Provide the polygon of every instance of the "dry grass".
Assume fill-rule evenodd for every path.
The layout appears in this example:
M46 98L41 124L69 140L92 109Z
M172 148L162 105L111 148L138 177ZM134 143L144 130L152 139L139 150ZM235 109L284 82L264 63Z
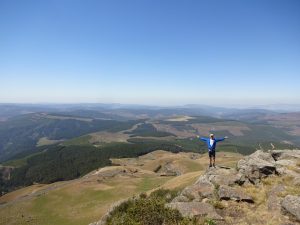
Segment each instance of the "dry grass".
M249 131L250 129L250 128L242 124L231 124L215 123L211 124L200 123L196 124L192 124L191 126L196 129L197 129L199 133L206 133L208 134L212 132L213 131L227 131L231 133L232 135L237 136L242 136L244 135L243 131Z
M215 207L217 209L223 209L228 207L226 206L228 205L224 204L225 203L219 200L215 199L213 201L212 199L209 203Z
M13 192L11 192L5 195L0 197L0 204L2 204L8 202L14 201L14 200L22 198L30 194L32 194L40 190L46 186L48 185L39 184L35 184L37 185L31 185L31 186L20 189Z
M175 117L167 119L164 121L179 122L184 122L188 121L192 119L194 119L194 117L186 116L177 116L179 117Z
M180 189L192 184L198 179L201 174L203 174L203 171L199 171L195 172L192 172L175 177L169 180L161 186L161 188L174 190L175 189Z
M45 117L51 119L63 120L67 120L71 119L76 120L87 122L91 122L94 120L90 118L78 117L62 116L63 115L58 116L54 115L50 115L46 114Z
M261 187L256 186L249 184L250 185L246 185L243 187L243 191L252 197L255 203L255 205L258 205L265 204L267 199L267 195L268 189L265 188L265 186Z
M253 198L256 205L262 205L266 203L267 199L267 195L273 186L278 185L283 185L287 187L286 191L282 192L279 197L283 197L289 194L293 194L300 193L300 191L298 187L294 187L292 183L293 181L293 177L287 176L271 176L264 179L262 179L262 183L261 184L257 186L249 184L250 185L245 185L243 188L244 191Z
M153 123L152 125L159 131L166 132L174 134L178 137L184 138L188 138L191 137L196 136L196 132L195 134L194 130L179 130L174 127L171 125L165 124Z
M127 139L129 139L129 135L122 132L116 132L112 133L110 132L106 132L102 131L104 132L98 132L89 134L91 137L89 141L89 143L93 144L102 143L123 142L127 142Z
M39 139L36 145L38 147L46 145L50 145L61 142L62 141L64 140L51 140L46 137L43 137Z

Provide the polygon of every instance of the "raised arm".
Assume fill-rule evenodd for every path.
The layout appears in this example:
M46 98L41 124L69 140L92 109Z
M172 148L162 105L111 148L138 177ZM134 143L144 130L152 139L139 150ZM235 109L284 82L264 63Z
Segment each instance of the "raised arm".
M216 142L223 141L229 137L225 136L224 138L215 138L215 140Z
M207 138L202 137L200 138L199 139L206 142L207 140Z

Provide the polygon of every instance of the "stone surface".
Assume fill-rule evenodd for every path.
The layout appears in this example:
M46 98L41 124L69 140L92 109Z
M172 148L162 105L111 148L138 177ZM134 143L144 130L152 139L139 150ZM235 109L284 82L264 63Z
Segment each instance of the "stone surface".
M178 176L182 174L182 173L178 167L176 166L171 162L167 162L167 163L160 165L160 167L159 171L156 172L159 172L161 176Z
M235 188L224 185L223 185L219 187L218 193L220 200L229 200L242 201L250 203L254 203L253 198L245 194L242 190Z
M293 160L282 159L282 160L275 161L275 166L278 167L291 166L295 166L296 164L297 163Z
M207 179L216 186L225 185L234 186L232 185L238 184L240 185L244 183L245 181L244 177L243 175L238 173L234 170L232 169L214 168L207 171L206 174Z
M300 196L287 195L283 200L281 204L283 211L284 211L290 214L296 218L296 220L300 222Z
M274 159L274 160L278 161L279 160L285 160L283 159L287 160L292 159L292 160L296 159L300 159L300 151L298 150L274 150L270 151L271 154Z
M261 150L258 150L256 151L250 155L253 158L257 158L268 162L273 164L275 163L275 159L273 157L271 152L265 152Z
M275 163L275 161L270 153L266 153L261 151L256 151L256 152L248 156L247 156L243 159L238 161L237 166L239 173L245 176L245 179L248 179L251 183L256 184L260 182L261 178L264 178L273 174L277 174Z
M178 197L178 198L173 199L173 202L179 201L178 202L182 201L185 202L187 198L190 201L196 201L200 202L201 200L205 198L209 198L213 197L214 191L214 185L205 178L207 177L201 176L196 183L192 185L185 188Z
M216 220L223 220L223 219L216 211L213 207L213 206L207 203L199 202L174 202L176 203L172 203L166 204L166 206L171 208L179 210L180 213L184 216L188 217L199 216L203 216Z
M190 200L190 199L183 195L180 195L176 197L171 201L174 202L189 202Z
M300 188L300 177L296 177L295 179L294 177L293 185L294 185Z

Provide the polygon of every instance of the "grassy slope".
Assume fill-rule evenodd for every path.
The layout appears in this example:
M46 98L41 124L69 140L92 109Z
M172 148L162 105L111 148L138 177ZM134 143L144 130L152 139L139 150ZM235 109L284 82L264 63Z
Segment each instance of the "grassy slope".
M140 171L130 176L123 175L105 179L100 179L99 176L90 173L85 177L71 181L54 183L49 185L34 185L5 195L0 198L0 208L1 225L43 224L44 225L52 224L69 225L85 225L98 220L106 211L113 202L144 192L151 191L159 187L174 189L182 188L194 182L207 166L207 155L199 155L199 159L193 160L190 158L193 153L182 153L174 154L162 151L157 151L138 158L130 159L115 160L126 165L121 168L134 168ZM157 167L158 163L164 163L170 162L184 172L181 176L173 177L162 177L152 172L153 168ZM242 155L231 153L218 153L218 160L219 164L228 165L233 165ZM11 202L11 204L1 206L5 202ZM118 167L110 167L106 169L120 168ZM30 196L31 193L37 193L33 196ZM21 198L28 195L30 197Z

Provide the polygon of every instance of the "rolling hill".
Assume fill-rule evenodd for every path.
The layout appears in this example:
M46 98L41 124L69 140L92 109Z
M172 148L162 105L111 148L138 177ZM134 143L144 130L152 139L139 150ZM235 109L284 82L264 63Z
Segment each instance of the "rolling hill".
M83 176L96 168L111 165L110 158L135 157L160 149L172 152L206 152L206 146L194 137L197 135L206 136L210 133L215 133L216 136L227 136L230 138L218 146L219 151L235 152L246 155L251 153L258 149L293 149L300 145L300 137L297 131L299 124L299 113L278 113L265 110L242 110L224 109L223 116L214 117L206 115L211 108L206 109L202 113L201 108L194 107L188 108L128 108L96 106L85 109L79 106L71 106L60 108L56 106L49 111L28 113L11 117L0 123L0 160L3 168L11 168L9 181L6 177L1 176L1 191L5 192L36 183L49 183L68 180ZM222 108L212 108L218 110L214 113L221 111ZM246 117L252 113L252 118ZM236 119L230 118L234 114Z
M150 192L158 188L162 188L179 190L188 185L192 184L207 166L207 154L203 155L196 153L172 153L164 151L155 151L136 158L115 158L111 160L115 166L106 167L92 171L81 178L69 181L62 181L49 184L35 184L29 187L23 188L0 197L0 209L1 225L16 224L20 225L27 224L41 224L45 225L50 224L71 225L86 225L97 220L106 213L112 203L119 200L144 192ZM219 163L225 166L233 166L242 155L235 153L219 153Z

